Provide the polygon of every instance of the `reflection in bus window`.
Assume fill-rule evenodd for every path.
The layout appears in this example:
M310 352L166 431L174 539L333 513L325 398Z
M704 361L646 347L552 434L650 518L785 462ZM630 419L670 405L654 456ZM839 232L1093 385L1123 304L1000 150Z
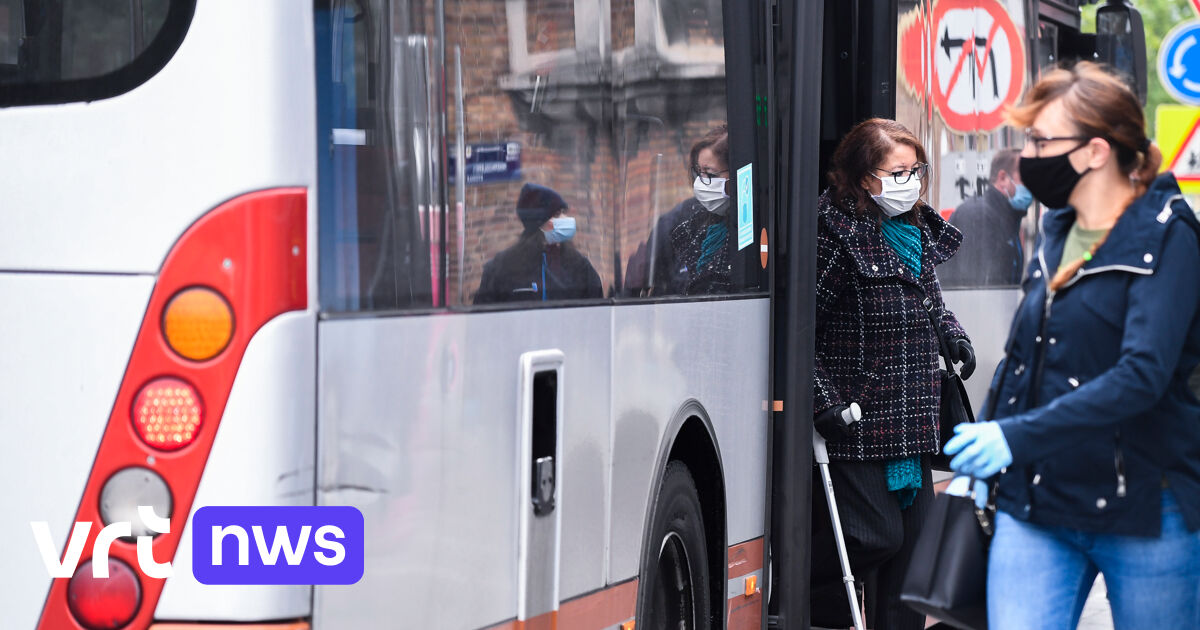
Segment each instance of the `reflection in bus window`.
M682 201L658 220L647 241L636 250L629 260L624 286L628 295L692 295L726 293L730 290L732 273L730 236L736 228L730 213L729 142L727 127L722 125L713 129L693 145L689 155L691 167L688 172L693 178L693 195Z
M475 304L530 300L551 300L601 298L603 294L600 278L590 263L571 243L576 233L576 218L567 215L568 208L562 197L552 189L527 182L523 187L516 204L516 216L523 226L523 231L515 244L501 252L484 266L482 279L474 300Z
M938 269L938 274L943 286L968 288L994 286L1013 286L1019 284L1023 268L1025 247L1022 241L1022 223L1032 202L1032 196L1022 184L1018 170L1019 150L1007 149L995 153L991 159L988 181L985 191L962 202L948 218L963 234L963 242L957 254Z

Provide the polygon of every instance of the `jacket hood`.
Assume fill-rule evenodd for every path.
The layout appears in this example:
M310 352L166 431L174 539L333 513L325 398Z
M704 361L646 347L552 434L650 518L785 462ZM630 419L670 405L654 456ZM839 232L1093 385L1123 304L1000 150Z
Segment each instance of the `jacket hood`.
M846 198L837 203L832 202L832 190L826 190L819 199L818 214L834 236L845 244L863 275L870 277L904 276L915 280L892 249L883 239L877 219L869 214L865 216L856 213L854 198ZM912 212L920 212L922 221L923 265L931 266L941 264L955 254L962 242L962 234L957 228L947 222L932 208L923 202L919 202Z
M1200 225L1184 199L1173 174L1165 173L1154 180L1143 195L1135 200L1117 221L1104 244L1097 250L1095 256L1081 268L1086 272L1108 267L1122 267L1138 273L1152 273L1158 263L1170 225L1176 221L1183 221L1200 234ZM1047 211L1043 219L1043 228L1047 242L1046 249L1061 252L1061 246L1076 218L1076 210L1070 206L1064 209Z

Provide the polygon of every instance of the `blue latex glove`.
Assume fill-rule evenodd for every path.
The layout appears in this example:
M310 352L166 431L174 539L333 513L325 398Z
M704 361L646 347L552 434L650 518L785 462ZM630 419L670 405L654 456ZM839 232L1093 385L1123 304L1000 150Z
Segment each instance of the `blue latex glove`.
M957 473L984 479L990 478L1013 461L1012 454L1001 429L996 422L961 423L955 426L955 435L945 446L945 454L956 455L950 462L951 469Z

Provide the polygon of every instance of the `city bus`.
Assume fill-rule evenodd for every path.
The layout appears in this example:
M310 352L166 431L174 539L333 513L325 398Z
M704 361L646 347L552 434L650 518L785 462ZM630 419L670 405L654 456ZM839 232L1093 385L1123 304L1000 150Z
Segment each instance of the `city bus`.
M936 180L969 171L1016 138L989 114L1021 94L1041 66L1086 50L1074 1L976 0L816 2L688 0L0 0L0 324L0 417L6 430L0 472L8 482L0 534L9 543L0 600L6 627L50 629L569 628L807 628L815 202L831 148L855 122L871 116L899 117L927 141ZM365 567L355 584L201 584L193 570L192 517L204 506L354 506L364 518ZM986 282L946 293L980 350L980 374L993 369L1017 289ZM940 85L938 51L952 49L967 78ZM962 103L985 78L1006 90ZM129 529L97 549L102 526L121 523ZM931 186L929 202L942 209L959 201Z

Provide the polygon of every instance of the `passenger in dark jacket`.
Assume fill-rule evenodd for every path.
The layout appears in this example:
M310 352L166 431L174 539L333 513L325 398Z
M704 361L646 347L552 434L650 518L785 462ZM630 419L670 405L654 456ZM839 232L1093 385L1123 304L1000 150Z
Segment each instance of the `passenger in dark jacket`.
M962 246L954 257L937 270L943 287L963 287L1015 286L1019 284L1024 263L1021 235L1021 223L1033 198L1022 184L1017 169L1019 152L1015 150L1001 150L993 156L990 169L989 186L983 194L968 199L958 206L949 218L949 222L961 231L963 238Z
M474 297L475 304L537 300L541 301L598 298L603 297L603 289L599 276L588 260L569 243L575 232L574 218L564 216L568 206L559 194L549 188L528 182L523 186L518 201L516 211L525 228L517 243L497 255L485 265L479 288Z
M877 570L877 616L866 625L878 629L924 629L924 617L899 602L899 590L915 540L933 493L928 455L938 451L940 386L938 344L930 311L968 376L975 363L965 332L944 304L934 267L951 257L960 244L960 234L919 198L927 183L928 168L923 146L901 123L874 118L859 124L842 140L832 159L831 186L818 201L816 317L814 372L814 410L817 430L826 438L838 506L854 573L862 577ZM845 592L823 502L813 500L812 624L836 628L850 625ZM847 430L834 418L852 402L860 405L864 416Z
M1067 208L1045 212L1035 258L1024 280L1025 297L1014 318L1004 358L994 376L982 423L964 428L946 447L956 471L985 478L998 475L997 517L988 577L990 629L1073 628L1097 572L1104 573L1116 628L1200 628L1200 405L1187 383L1200 358L1200 227L1170 173L1154 179L1162 155L1145 135L1142 107L1128 87L1093 64L1081 63L1072 69L1049 72L1029 93L1026 104L1012 113L1014 124L1030 128L1020 166L1025 184L1045 206Z

